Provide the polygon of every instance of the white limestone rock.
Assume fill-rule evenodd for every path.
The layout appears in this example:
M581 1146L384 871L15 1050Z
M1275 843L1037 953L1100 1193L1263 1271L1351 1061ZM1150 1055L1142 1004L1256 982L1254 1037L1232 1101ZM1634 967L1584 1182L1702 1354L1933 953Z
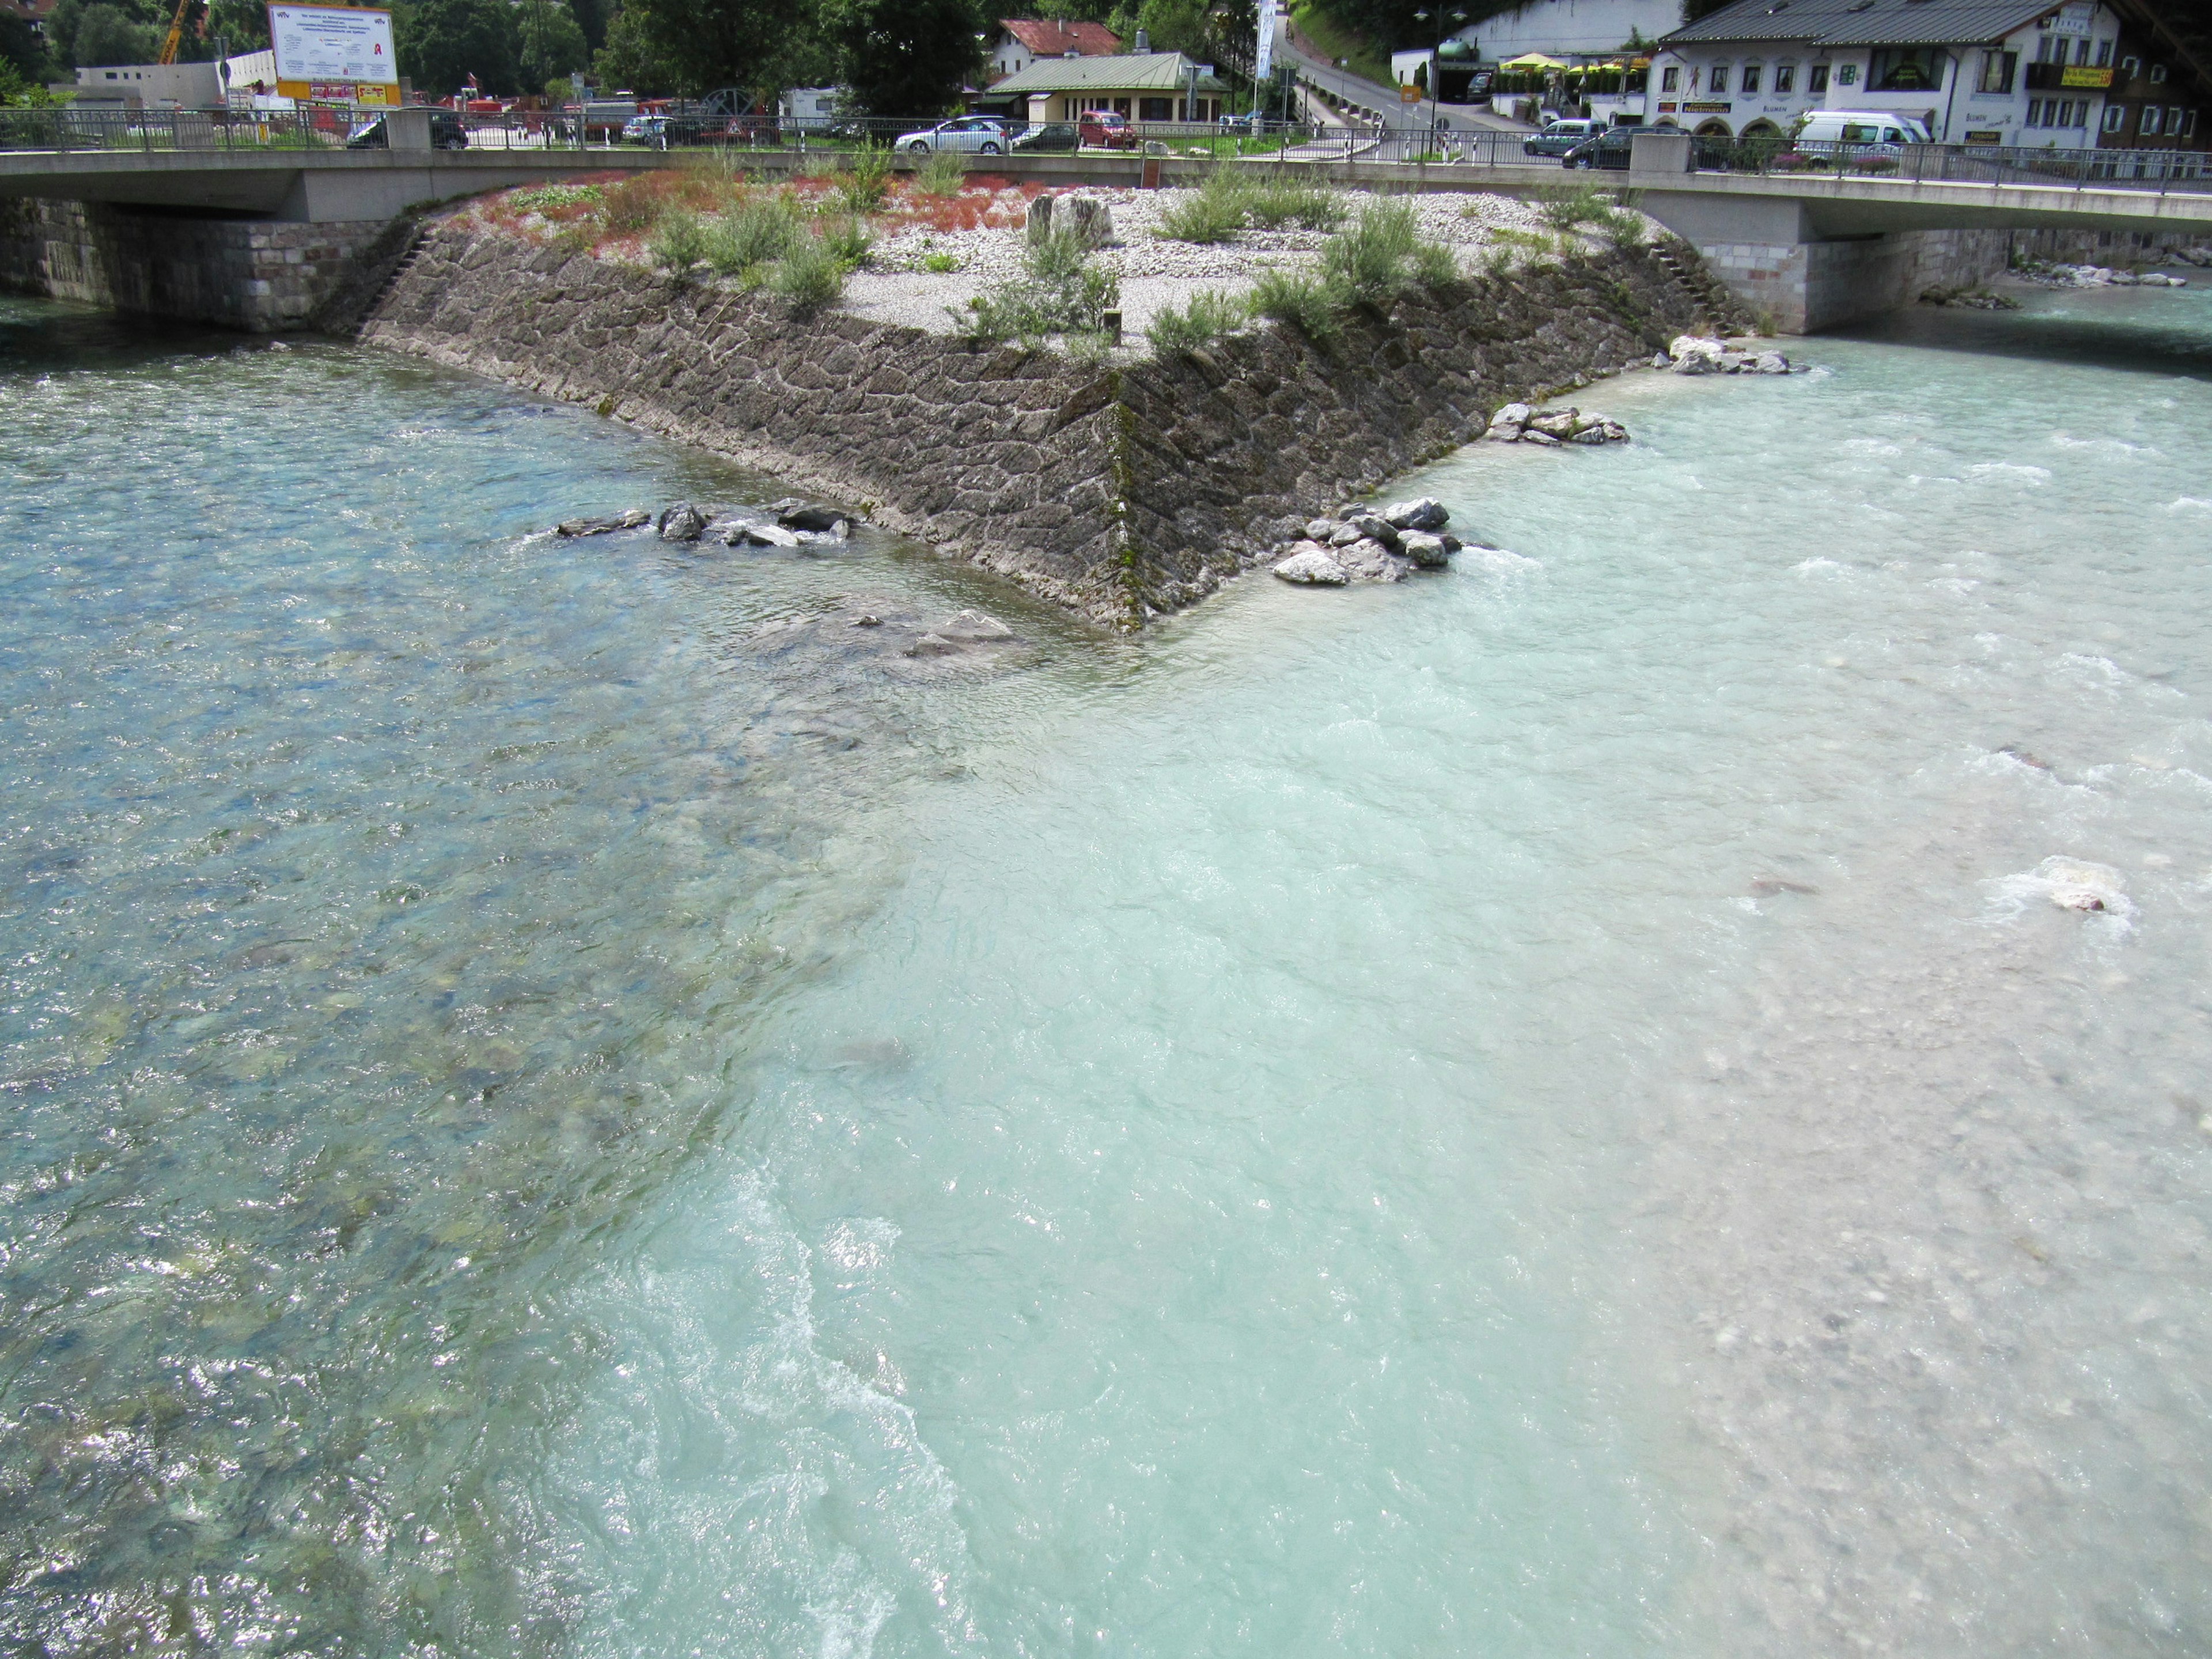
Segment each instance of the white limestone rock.
M1354 582L1396 582L1406 579L1414 568L1412 560L1397 553L1393 548L1371 538L1363 538L1335 552L1335 560Z
M1298 585L1339 586L1347 585L1351 577L1344 566L1317 544L1309 541L1297 544L1290 556L1273 565L1272 573L1279 579Z

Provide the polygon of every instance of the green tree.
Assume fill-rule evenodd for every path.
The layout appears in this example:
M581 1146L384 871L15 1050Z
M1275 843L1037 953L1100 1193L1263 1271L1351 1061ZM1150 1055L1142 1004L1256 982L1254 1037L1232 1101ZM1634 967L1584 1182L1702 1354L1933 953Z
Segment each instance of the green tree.
M235 56L264 49L270 46L266 4L258 0L212 0L208 9L205 34L210 45L219 39L227 54Z
M27 20L9 15L0 16L0 74L11 76L15 84L8 96L17 96L40 80L46 69L46 52L39 38Z
M611 0L570 0L570 8L590 49L595 52L605 43L614 8Z
M441 98L459 91L471 74L486 94L509 97L521 91L519 32L513 8L504 0L417 0L416 3L395 10L395 46L402 71L410 76L417 90Z
M1200 61L1205 58L1209 43L1209 9L1206 0L1143 0L1136 14L1136 25L1146 31L1152 52L1181 52Z
M518 11L520 45L520 75L524 88L534 93L544 90L550 81L565 78L588 67L591 54L584 33L568 4L562 0L524 0Z
M807 84L811 75L819 74L823 58L815 0L627 0L609 25L598 66L601 81L647 91L697 94L728 86L770 94L785 85Z
M97 3L83 8L73 42L73 64L88 66L151 63L158 54L161 44L152 24L135 21L115 5Z
M981 70L986 20L978 0L840 0L834 27L842 60L843 81L859 110L878 116L927 116L944 112L957 100L963 82Z

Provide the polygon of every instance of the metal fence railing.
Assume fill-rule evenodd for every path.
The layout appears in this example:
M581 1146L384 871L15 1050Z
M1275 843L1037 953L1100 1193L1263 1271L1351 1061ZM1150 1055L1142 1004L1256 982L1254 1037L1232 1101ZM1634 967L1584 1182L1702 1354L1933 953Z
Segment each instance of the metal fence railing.
M821 116L793 118L598 102L540 112L433 112L432 143L446 149L611 151L683 149L821 151L889 146L908 161L939 150L960 153L973 164L1000 155L1161 156L1178 160L1283 159L1364 166L1421 165L1474 171L1583 164L1625 170L1633 140L1617 128L1594 153L1571 157L1539 134L1432 125L1329 126L1237 116L1211 122L1149 122L1094 117L1060 122L934 120ZM1862 146L1698 136L1692 155L1698 172L1803 178L2121 189L2196 194L2212 192L2212 156L2201 152L1917 144ZM134 111L68 107L0 109L0 150L46 152L306 150L381 147L380 109L325 104L278 111Z

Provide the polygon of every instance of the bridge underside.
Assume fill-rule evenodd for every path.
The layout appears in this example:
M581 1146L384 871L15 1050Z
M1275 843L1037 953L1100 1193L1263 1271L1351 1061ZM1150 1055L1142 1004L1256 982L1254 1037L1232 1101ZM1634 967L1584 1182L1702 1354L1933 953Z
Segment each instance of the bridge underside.
M485 149L459 152L216 150L0 154L0 282L256 329L301 326L318 313L339 270L408 212L493 189L605 170L684 166L683 154ZM1639 205L1700 251L1717 276L1783 331L1812 332L1911 302L1925 286L1978 282L2004 269L2012 233L2026 230L2121 232L2137 240L2212 238L2212 196L2112 187L1635 171L1595 177L1639 191ZM1312 162L1285 164L1365 187L1534 194L1582 178L1553 167ZM990 171L1051 185L1134 186L1144 161L1133 155L994 157ZM746 167L771 172L804 161L795 151L762 150L744 156ZM1206 165L1168 158L1167 181L1188 183Z

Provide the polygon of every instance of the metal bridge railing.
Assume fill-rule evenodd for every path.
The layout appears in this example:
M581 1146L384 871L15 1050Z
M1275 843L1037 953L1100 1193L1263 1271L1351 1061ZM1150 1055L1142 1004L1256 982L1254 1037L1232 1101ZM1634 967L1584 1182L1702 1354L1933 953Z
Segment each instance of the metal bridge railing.
M536 112L473 113L434 111L433 142L450 149L608 152L682 149L820 152L890 146L909 157L922 151L956 150L978 166L998 155L1148 155L1181 160L1325 161L1346 167L1419 165L1463 171L1561 167L1566 161L1535 133L1429 126L1331 128L1237 117L1218 122L1005 123L994 130L950 129L937 120L823 116L794 119L670 106L638 115L628 105L597 104ZM1797 179L1960 183L2212 194L2212 156L2201 152L1949 145L1854 145L1700 137L1692 141L1696 171ZM331 150L382 142L371 127L380 109L331 105L276 111L132 111L74 108L0 109L0 150L146 152ZM1625 169L1628 149L1619 144L1594 158L1600 168Z

